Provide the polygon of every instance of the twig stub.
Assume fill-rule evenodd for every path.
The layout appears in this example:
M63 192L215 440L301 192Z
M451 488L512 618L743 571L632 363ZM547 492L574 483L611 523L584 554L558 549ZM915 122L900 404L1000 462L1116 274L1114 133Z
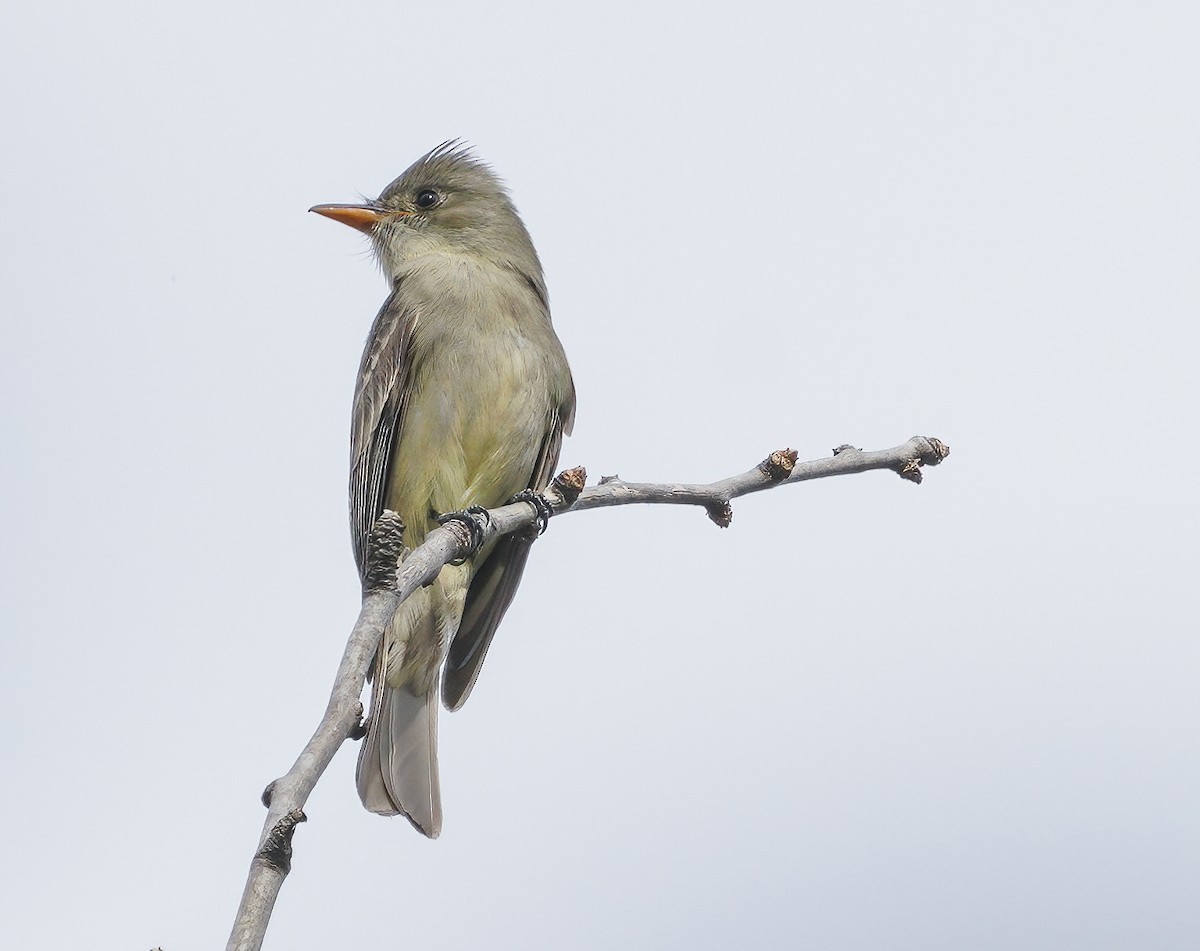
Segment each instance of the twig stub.
M758 469L773 482L785 480L794 469L798 456L797 451L788 448L773 452L758 465Z
M360 701L356 706L355 719L354 723L347 732L347 738L354 740L359 740L367 736L368 728L363 716L363 707Z
M406 552L403 542L404 524L399 514L391 510L385 510L374 523L368 543L368 562L364 587L365 591L395 590L397 567Z
M725 528L729 527L732 521L733 515L733 511L731 505L728 501L722 501L709 504L705 506L708 516L718 527Z
M563 501L563 507L570 507L578 498L586 484L587 474L585 467L579 466L564 471L555 476L550 486Z
M905 461L897 470L901 478L912 482L916 484L921 484L923 477L921 467L923 463L919 457Z
M265 864L285 874L289 873L292 854L292 840L296 825L308 819L302 810L296 809L284 815L274 826L256 856Z

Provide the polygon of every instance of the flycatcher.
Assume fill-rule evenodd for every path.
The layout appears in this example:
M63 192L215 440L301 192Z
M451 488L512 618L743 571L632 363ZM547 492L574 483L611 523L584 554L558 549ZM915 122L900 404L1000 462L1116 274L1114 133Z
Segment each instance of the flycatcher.
M355 205L317 205L311 210L366 233L391 289L371 329L361 363L354 398L351 437L350 509L353 544L360 577L366 578L368 535L383 509L395 510L404 519L404 545L414 549L437 524L437 516L474 506L498 507L523 490L544 490L555 470L563 435L571 430L575 404L573 381L562 346L552 327L542 269L529 235L501 182L489 168L454 140L422 156L373 201ZM460 565L444 566L434 584L418 590L400 607L374 661L370 719L357 767L357 788L367 810L384 815L404 814L425 836L437 837L442 823L436 744L438 690L447 709L458 710L472 690L492 637L514 595L532 544L530 536L511 534L494 540Z

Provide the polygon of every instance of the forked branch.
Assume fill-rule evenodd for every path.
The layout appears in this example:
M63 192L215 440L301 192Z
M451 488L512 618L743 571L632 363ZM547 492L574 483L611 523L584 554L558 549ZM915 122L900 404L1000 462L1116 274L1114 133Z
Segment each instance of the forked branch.
M472 532L463 521L450 521L428 534L421 545L407 554L401 544L402 527L395 513L385 513L374 526L365 594L359 616L348 641L325 713L317 729L287 774L271 783L262 794L268 813L226 951L259 951L277 895L290 868L295 825L306 820L302 808L342 742L361 736L362 706L360 700L369 666L385 629L401 602L419 587L432 581L444 565L469 555L474 547L495 536L533 528L539 516L532 503L518 502L488 511ZM731 523L733 498L787 484L887 468L910 481L921 483L922 467L937 465L949 455L949 447L934 437L917 437L889 450L865 451L849 446L838 447L829 458L797 463L797 453L789 449L775 452L749 471L709 484L630 483L611 476L585 489L586 473L581 467L561 473L543 495L553 514L629 504L678 504L702 506L715 523L725 528Z

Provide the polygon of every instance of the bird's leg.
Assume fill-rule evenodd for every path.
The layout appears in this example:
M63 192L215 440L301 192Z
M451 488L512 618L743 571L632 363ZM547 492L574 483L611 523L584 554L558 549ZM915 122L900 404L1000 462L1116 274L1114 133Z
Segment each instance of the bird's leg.
M508 500L506 504L521 502L529 503L535 511L535 519L533 525L535 530L534 537L542 535L547 530L549 519L553 514L553 510L549 502L543 495L530 489L525 489L518 493Z
M463 510L438 515L435 520L440 524L445 524L453 521L461 523L466 527L469 537L469 552L463 557L449 563L455 566L463 564L467 558L479 551L483 544L486 530L491 522L490 514L484 506L472 505Z

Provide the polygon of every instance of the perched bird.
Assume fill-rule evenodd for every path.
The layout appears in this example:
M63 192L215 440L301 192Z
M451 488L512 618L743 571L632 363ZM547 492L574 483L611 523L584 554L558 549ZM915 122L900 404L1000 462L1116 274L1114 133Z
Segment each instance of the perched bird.
M415 548L437 524L437 516L475 506L498 507L523 490L545 489L557 463L562 437L571 430L576 400L567 359L552 326L541 265L527 231L497 175L456 141L451 140L420 158L373 200L357 205L317 205L311 210L366 233L391 289L372 327L362 359L354 398L351 440L350 511L355 558L365 583L368 535L385 508L401 514L406 547ZM532 544L530 536L511 534L494 540L462 564L444 566L434 584L418 590L401 606L375 657L369 726L357 766L357 788L367 810L384 815L404 814L425 836L437 837L442 821L436 745L438 690L448 710L459 709L470 693L494 633L514 595Z

